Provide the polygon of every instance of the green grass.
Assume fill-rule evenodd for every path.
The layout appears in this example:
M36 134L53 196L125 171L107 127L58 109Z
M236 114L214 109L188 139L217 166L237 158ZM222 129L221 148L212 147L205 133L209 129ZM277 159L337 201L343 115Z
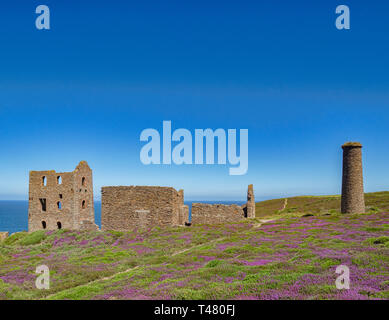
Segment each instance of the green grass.
M287 207L283 210L285 199L276 199L259 202L256 203L256 216L261 218L274 217L286 217L295 215L300 216L306 214L312 214L316 215L325 214L332 214L332 215L340 213L341 196L337 195L324 196L300 196L287 198ZM369 213L373 213L385 211L389 211L389 194L388 190L383 192L369 193L365 193L365 198L366 208Z
M257 204L257 208L266 208L267 214L257 212L259 217L237 223L183 227L155 228L133 232L106 232L61 230L53 232L16 233L0 244L0 299L244 299L248 297L267 299L353 299L388 298L389 285L389 215L383 209L389 201L389 192L367 194L366 201L373 209L364 214L341 215L337 208L340 202L339 196L301 197L289 198L287 208L281 211L276 207L285 203L284 199L266 201ZM346 292L339 293L334 284L336 277L335 268L341 264L349 265L353 272L358 272L352 283L358 288L350 295ZM33 284L36 278L35 267L42 264L49 265L51 279L50 290L37 290ZM275 219L266 223L260 222L263 216Z
M29 234L27 235L23 238L19 240L19 243L24 246L26 246L38 244L42 242L45 239L46 235L45 231L41 230Z

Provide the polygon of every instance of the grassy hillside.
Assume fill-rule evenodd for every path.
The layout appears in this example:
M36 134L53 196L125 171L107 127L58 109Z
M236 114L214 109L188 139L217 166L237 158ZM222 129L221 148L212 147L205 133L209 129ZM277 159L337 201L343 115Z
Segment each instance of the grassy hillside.
M300 214L324 214L340 212L340 196L301 196L289 198L270 200L256 203L256 213L257 217L281 216L286 214L295 213ZM367 211L376 212L384 211L389 212L389 192L377 192L375 193L369 193L365 194L365 199Z
M126 233L118 232L69 231L65 230L14 234L0 245L0 299L389 299L389 214L373 208L368 214L341 215L328 203L338 203L338 199L331 197L299 197L290 199L291 207L273 216L274 220L265 221L260 218L222 225L201 225L189 227L155 228ZM350 267L351 290L337 290L334 281L339 275L334 272L340 264ZM50 290L35 289L36 267L43 264L50 267ZM368 203L384 209L389 200L388 193L368 195ZM283 199L258 203L259 208L269 210L259 215L269 215L277 205L283 203ZM314 212L314 216L306 216L310 212ZM294 207L293 212L285 212Z

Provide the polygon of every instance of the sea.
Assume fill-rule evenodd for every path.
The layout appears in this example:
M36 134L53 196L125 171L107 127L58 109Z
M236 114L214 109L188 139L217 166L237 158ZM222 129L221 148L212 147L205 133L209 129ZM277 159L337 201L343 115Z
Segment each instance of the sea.
M0 232L7 231L11 234L17 232L24 231L28 231L28 201L22 200L0 200ZM185 204L189 206L189 213L191 216L191 207L192 203L206 203L211 204L216 203L229 205L230 204L236 204L241 205L245 203L245 201L192 201L190 202L185 202ZM95 223L101 228L101 201L95 201L94 205L95 211Z

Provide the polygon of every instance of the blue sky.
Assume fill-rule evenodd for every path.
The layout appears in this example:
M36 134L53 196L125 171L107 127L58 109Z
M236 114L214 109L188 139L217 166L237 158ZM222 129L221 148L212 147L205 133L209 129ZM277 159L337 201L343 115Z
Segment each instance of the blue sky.
M248 183L253 183L257 199L305 194L335 194L340 192L341 178L341 144L350 140L363 142L365 191L389 190L389 172L387 165L389 157L389 23L387 19L389 3L385 1L337 1L327 0L305 1L137 1L23 1L4 2L0 15L0 199L27 199L29 170L43 170L72 171L80 160L87 160L94 171L94 192L99 197L101 185L166 185L185 190L186 200L244 200ZM144 166L138 158L143 143L139 141L141 130L148 128L162 129L162 120L171 120L173 129L249 129L249 170L245 176L228 176L228 166ZM351 12L351 31L340 31L335 28L335 7L340 4L349 4ZM35 7L40 4L47 4L51 11L51 30L38 31L35 27Z

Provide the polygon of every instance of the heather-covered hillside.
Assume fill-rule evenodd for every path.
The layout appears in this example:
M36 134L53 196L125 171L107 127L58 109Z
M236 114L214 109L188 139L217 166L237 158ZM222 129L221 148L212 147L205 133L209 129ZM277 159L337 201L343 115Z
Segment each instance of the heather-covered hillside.
M290 211L276 212L265 221L261 218L223 225L202 225L189 227L161 228L124 233L119 232L43 231L14 234L0 245L0 299L236 299L389 299L389 213L381 212L388 200L387 194L368 195L367 202L371 208L367 214L351 215L342 215L325 204L333 202L332 197L315 197L315 202L304 196L304 203L297 204L291 200L289 204L297 208ZM35 267L44 264L50 268L51 280L49 291L35 289ZM337 265L347 265L350 270L351 283L349 290L336 290L335 281L338 276L335 272ZM262 203L257 203L257 210L266 206Z

